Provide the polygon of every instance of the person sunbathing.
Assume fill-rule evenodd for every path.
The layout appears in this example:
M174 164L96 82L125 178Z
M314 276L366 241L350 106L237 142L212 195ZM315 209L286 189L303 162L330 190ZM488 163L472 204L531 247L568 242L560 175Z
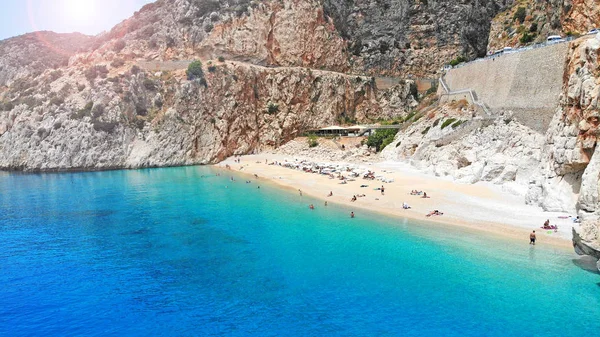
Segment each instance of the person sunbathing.
M355 202L357 199L356 195L354 195L351 200L351 202Z
M327 196L329 197L333 196L333 194L331 190Z
M429 195L428 197L426 192L424 192L422 197L420 198L430 198Z
M410 209L411 207L405 202L403 202L403 209Z
M434 216L438 216L443 215L443 213L438 211L439 210L436 210L432 211L426 215L427 217Z

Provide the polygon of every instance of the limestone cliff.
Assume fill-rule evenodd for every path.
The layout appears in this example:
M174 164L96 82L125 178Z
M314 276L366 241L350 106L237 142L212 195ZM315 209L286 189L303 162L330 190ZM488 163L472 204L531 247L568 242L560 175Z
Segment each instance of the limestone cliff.
M327 16L331 17L341 36L346 39L350 53L352 68L356 71L378 74L411 74L425 77L437 72L443 65L459 55L471 58L485 55L491 19L505 6L507 1L486 0L480 1L412 0L408 1L394 0L361 1L357 0L323 0Z
M77 33L71 34L59 34L45 31L28 34L0 41L0 87L13 84L14 81L31 75L34 77L40 74L47 69L52 68L56 69L67 65L70 57L74 55L78 52L87 50L94 38Z
M501 12L492 20L488 50L493 51L508 46L514 47L536 42L544 42L549 35L560 35L564 37L569 35L576 36L582 35L594 28L600 28L600 2L593 0L552 0L546 1L527 0L514 2L514 5Z
M51 33L39 33L0 42L0 168L22 170L55 170L158 166L214 162L234 153L246 153L282 143L307 129L347 121L367 121L388 116L406 116L415 104L413 85L405 81L388 90L380 90L369 75L432 75L446 61L458 55L480 55L484 53L490 18L504 6L505 1L489 0L465 4L452 1L390 0L366 1L306 0L250 1L246 0L159 0L146 6L108 32L91 38L78 35L63 36ZM182 68L165 69L160 66L172 61L188 62L195 59L204 60L204 79L188 82ZM142 61L156 62L158 71L138 68Z
M128 59L163 60L225 57L229 59L270 66L295 66L372 75L411 75L425 77L435 74L448 61L458 56L474 57L485 55L491 19L505 6L506 1L492 0L463 3L446 0L397 0L347 1L336 0L224 1L159 0L144 7L132 17L96 39L93 52L76 60L83 62L97 62L110 59L116 55Z
M584 241L591 242L600 248L600 202L599 198L600 164L600 156L596 150L600 128L600 116L598 102L600 94L600 77L599 66L600 40L596 38L580 39L572 43L568 58L563 95L561 99L561 105L551 124L542 156L540 175L532 180L527 197L529 202L538 204L548 210L576 210L583 221L579 232Z
M439 176L449 176L460 182L469 184L484 181L495 183L514 193L523 195L526 191L526 186L540 159L544 137L533 130L519 123L512 121L509 117L492 119L481 116L462 100L417 114L397 136L393 143L384 149L381 156L388 160L407 161L423 171Z
M338 123L345 119L362 121L385 117L388 105L370 77L348 76L343 74L302 68L267 68L240 63L216 62L204 68L205 76L203 80L187 80L184 71L148 73L128 64L97 65L93 68L73 67L58 76L48 70L26 89L26 96L19 90L8 89L0 97L15 106L0 113L0 169L33 171L81 169L127 168L214 163L234 154L250 153L266 147L279 145L308 129ZM389 112L395 114L404 113L409 106L409 97L404 96L404 106ZM404 88L408 83L390 89L401 93L409 93Z

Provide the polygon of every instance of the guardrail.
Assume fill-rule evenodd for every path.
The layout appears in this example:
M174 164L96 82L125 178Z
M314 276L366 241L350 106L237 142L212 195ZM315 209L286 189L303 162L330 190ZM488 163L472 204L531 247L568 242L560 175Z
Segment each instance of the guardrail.
M518 53L535 49L546 47L555 45L569 42L575 40L576 38L571 36L566 38L561 41L555 41L539 43L516 49L493 54L467 62L461 63L455 66L446 66L450 69L454 69L463 67L469 64L483 61L496 58L506 54L511 54ZM578 38L590 38L595 35L585 35Z

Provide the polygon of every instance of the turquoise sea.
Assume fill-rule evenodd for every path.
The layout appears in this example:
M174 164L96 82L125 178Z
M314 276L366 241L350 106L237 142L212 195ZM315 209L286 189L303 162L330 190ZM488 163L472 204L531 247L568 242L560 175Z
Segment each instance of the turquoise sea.
M317 201L262 181L245 182L246 177L236 175L235 183L229 180L232 173L209 167L178 168L58 174L22 174L0 173L0 336L596 336L600 335L600 275L570 251L529 245L526 237L521 243L489 237L484 234L391 218L356 210L357 218L349 218L350 209ZM313 212L307 208L311 202L317 206Z

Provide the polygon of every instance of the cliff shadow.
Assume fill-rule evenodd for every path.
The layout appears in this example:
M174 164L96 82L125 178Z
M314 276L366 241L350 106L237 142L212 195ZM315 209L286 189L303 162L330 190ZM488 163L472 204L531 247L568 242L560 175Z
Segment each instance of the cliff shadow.
M599 275L600 275L600 271L598 269L596 265L597 262L596 259L590 256L584 256L575 259L571 259L573 264L581 269L594 274ZM600 286L600 283L597 284Z

